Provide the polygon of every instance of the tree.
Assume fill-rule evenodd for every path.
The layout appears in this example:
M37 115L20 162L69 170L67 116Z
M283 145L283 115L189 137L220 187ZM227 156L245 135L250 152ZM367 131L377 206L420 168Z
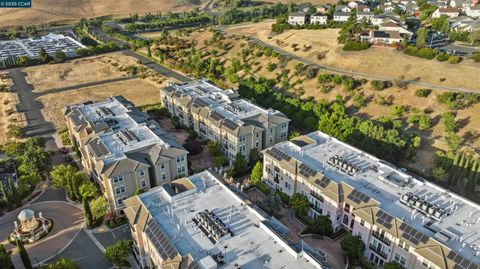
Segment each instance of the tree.
M469 34L468 39L469 41L471 46L472 46L476 43L480 41L480 30L478 29L473 31Z
M310 204L310 203L307 197L301 194L297 193L296 193L291 197L290 202L290 206L297 216L304 216L307 214Z
M132 241L130 240L120 240L115 243L115 244L110 246L106 248L104 255L107 260L119 268L127 263L126 259L130 254L131 253Z
M82 199L88 198L86 199L88 199L92 197L97 193L97 190L96 185L89 181L86 181L82 183L79 188L79 193Z
M314 219L312 224L312 228L314 232L324 236L328 236L332 234L333 233L333 229L331 223L331 221L327 216L321 215L319 216L318 216Z
M430 128L430 120L428 116L426 115L421 115L419 118L419 128L420 130L424 130Z
M213 156L217 156L221 155L221 146L219 142L217 141L209 141L207 144L208 152Z
M250 150L249 159L249 164L252 165L257 163L260 159L260 157L261 157L259 152L258 152L257 148L253 148Z
M445 131L449 133L451 132L455 132L456 128L455 116L450 112L446 112L442 114L442 119L445 127Z
M45 49L44 48L40 48L38 52L39 58L40 61L44 63L46 63L49 59L50 58L48 54L47 54Z
M17 190L16 187L13 183L11 179L8 179L8 183L11 194L12 199L15 204L16 207L20 207L22 204L22 199Z
M343 240L341 242L341 246L343 250L349 258L351 261L355 261L359 260L363 257L365 249L365 246L360 237L356 236L354 236L351 234L347 234Z
M214 157L214 166L217 167L221 167L225 164L226 160L226 159L223 155L219 155Z
M383 264L383 269L402 269L403 267L398 263L394 261L389 262Z
M7 207L7 210L11 210L13 207L12 201L10 197L10 195L5 188L4 184L2 183L0 183L0 186L3 197L3 199Z
M17 240L16 242L19 254L21 258L23 264L26 269L32 269L33 267L28 254L23 244L20 240Z
M66 57L65 53L63 51L59 50L60 51L56 51L55 54L55 59L56 59L60 62L61 62L65 61Z
M268 214L274 214L279 211L281 203L282 202L280 196L275 192L271 192L267 197L264 203L265 208Z
M442 179L446 171L444 168L439 166L439 167L434 168L432 171L433 178L436 180L438 180Z
M254 166L251 173L249 183L252 185L254 185L260 182L263 172L263 166L261 162L259 160Z
M78 269L78 267L72 260L64 258L60 258L60 259L50 264L40 267L40 269Z
M86 223L87 227L91 228L94 222L93 214L92 213L89 202L87 199L83 199L83 204L84 212L86 220Z
M246 173L248 169L248 165L243 154L237 152L235 160L233 164L234 169L235 173L236 176L240 176L245 174Z
M443 15L438 18L432 18L431 20L431 24L432 28L439 32L448 33L450 29L450 27L448 21L448 16L444 15Z
M416 38L416 44L417 48L424 48L426 44L426 40L427 36L428 33L426 28L424 27L422 27L418 29L416 33L417 37Z
M99 220L103 218L107 212L108 206L103 197L104 196L101 196L91 201L90 204L91 212L94 220Z
M450 150L454 152L457 150L461 143L462 142L460 137L457 135L453 133L449 133L449 134L445 139L448 146Z
M15 268L11 259L11 251L7 251L4 245L2 244L0 244L0 268L9 269L15 269Z
M65 166L64 164L54 166L50 174L54 188L65 188L66 192L70 199L79 200L81 199L81 195L79 192L79 187L81 183L87 181L89 177L85 173L70 165Z

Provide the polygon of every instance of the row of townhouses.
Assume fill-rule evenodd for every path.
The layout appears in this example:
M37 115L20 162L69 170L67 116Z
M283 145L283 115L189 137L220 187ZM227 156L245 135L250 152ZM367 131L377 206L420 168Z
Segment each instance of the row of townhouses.
M71 139L81 152L81 163L87 173L98 182L111 210L121 213L124 206L123 201L127 198L133 196L138 189L144 191L153 187L161 185L174 179L188 175L187 158L188 152L180 145L153 120L121 96L115 96L99 102L89 102L67 106L65 113L66 122Z
M396 261L405 268L458 269L480 269L480 206L438 186L397 169L392 165L325 134L320 132L314 132L274 146L264 151L264 162L263 181L273 189L282 191L290 196L296 193L304 194L310 202L309 216L314 217L320 215L328 216L335 230L345 229L361 238L366 247L365 257L378 266L390 261Z
M161 103L173 116L177 116L182 124L194 129L202 140L218 141L222 146L222 150L230 160L234 160L237 153L242 153L248 159L251 150L255 148L258 152L275 144L287 140L288 134L289 119L279 111L261 108L247 100L238 98L237 92L233 90L223 90L207 80L199 80L194 82L183 84L170 84L160 91Z

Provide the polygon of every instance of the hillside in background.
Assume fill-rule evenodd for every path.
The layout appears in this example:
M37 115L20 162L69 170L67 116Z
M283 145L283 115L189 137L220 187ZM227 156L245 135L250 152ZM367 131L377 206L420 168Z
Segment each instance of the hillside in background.
M26 9L20 8L0 9L0 27L16 25L21 25L36 24L57 21L67 22L87 18L109 15L117 16L135 13L143 14L147 12L161 12L189 10L196 7L200 7L207 0L105 0L101 1L89 0L40 0L38 1L32 0L32 8Z

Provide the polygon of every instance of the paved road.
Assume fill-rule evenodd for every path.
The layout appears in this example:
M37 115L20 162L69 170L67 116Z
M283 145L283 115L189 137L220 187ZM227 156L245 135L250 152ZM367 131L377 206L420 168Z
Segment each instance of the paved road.
M92 232L92 234L101 244L104 248L106 248L111 245L112 245L118 240L123 240L132 239L129 226L126 224L112 230L108 232Z
M130 50L124 50L123 53L128 56L134 57L139 60L142 64L148 67L149 67L162 75L166 77L171 77L176 79L182 82L187 82L192 80L191 78L163 66L149 59L134 52Z
M77 207L65 202L51 201L31 204L8 213L0 218L0 237L2 240L6 240L14 228L14 223L17 219L18 213L26 207L35 211L37 215L41 212L43 216L54 220L54 228L46 238L30 245L25 245L28 251L31 259L36 263L38 261L40 262L51 257L67 246L76 235L83 225L83 211ZM14 249L13 245L7 243L7 249ZM12 256L19 256L15 254Z
M111 268L112 265L107 262L104 257L102 252L93 242L88 236L86 232L82 229L78 234L74 241L65 249L59 253L56 257L51 259L46 262L50 263L62 257L70 259L81 269L102 269Z
M41 196L40 196L32 202L35 203L50 201L66 201L66 195L64 189L56 189L52 187L51 187L49 188L48 188L43 192Z

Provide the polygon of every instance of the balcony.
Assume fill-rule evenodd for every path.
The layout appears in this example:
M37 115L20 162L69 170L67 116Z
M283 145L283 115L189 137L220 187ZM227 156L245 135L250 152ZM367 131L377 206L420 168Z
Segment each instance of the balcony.
M377 231L373 231L372 235L377 239L383 243L388 246L390 246L391 242L391 240L386 237L385 237L384 233L383 235L381 234Z
M388 253L383 252L381 249L381 248L376 247L372 244L371 243L369 248L382 258L385 259L389 258L388 257Z
M322 197L318 194L313 191L310 191L310 195L317 200L321 202L325 201L324 200L323 197Z

